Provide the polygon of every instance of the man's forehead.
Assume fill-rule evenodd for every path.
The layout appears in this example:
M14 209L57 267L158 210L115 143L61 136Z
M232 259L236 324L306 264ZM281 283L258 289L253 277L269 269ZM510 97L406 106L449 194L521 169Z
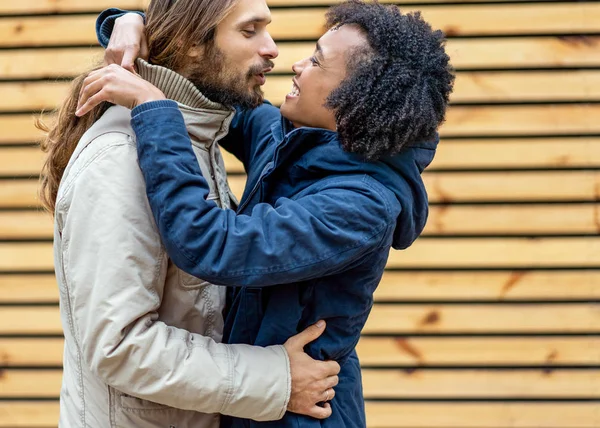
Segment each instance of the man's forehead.
M271 13L265 1L263 0L239 0L237 4L232 11L230 16L236 24L256 22L259 23L271 23Z

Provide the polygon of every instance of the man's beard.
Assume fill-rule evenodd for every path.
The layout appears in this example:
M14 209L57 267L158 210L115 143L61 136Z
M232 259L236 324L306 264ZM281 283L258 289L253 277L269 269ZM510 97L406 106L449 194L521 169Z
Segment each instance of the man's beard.
M194 64L194 69L190 72L189 80L210 100L229 107L234 106L239 106L243 108L255 108L262 104L265 96L259 84L251 89L249 89L251 79L256 75L262 73L264 69L275 66L271 61L265 60L263 64L253 66L244 74L228 69L224 53L214 45L207 46L205 54L199 62Z

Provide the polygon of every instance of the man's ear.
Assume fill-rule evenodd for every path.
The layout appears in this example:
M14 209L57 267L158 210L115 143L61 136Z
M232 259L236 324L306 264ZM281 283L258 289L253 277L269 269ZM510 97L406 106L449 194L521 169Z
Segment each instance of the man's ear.
M194 44L189 50L187 55L191 58L196 58L201 57L204 55L205 51L205 47L200 45Z

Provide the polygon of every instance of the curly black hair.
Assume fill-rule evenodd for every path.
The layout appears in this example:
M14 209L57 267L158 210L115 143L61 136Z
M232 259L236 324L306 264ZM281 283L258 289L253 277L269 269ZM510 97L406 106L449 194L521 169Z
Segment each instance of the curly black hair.
M368 45L347 54L348 76L328 98L325 105L336 112L337 129L343 148L350 152L364 155L368 160L377 160L383 156L396 154L407 144L434 138L438 127L443 123L454 81L454 72L445 49L445 36L440 30L434 31L428 23L424 21L419 12L404 14L395 6L385 6L376 2L366 3L360 0L351 0L330 8L326 16L328 29L350 24L358 25L368 40Z

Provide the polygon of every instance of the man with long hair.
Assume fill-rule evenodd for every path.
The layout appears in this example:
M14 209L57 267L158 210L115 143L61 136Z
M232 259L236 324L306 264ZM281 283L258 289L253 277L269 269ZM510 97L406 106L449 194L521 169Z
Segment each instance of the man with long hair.
M139 167L130 109L102 102L83 118L75 116L78 99L88 72L77 78L42 146L48 154L42 173L41 194L44 205L55 217L54 247L56 276L59 285L61 314L65 337L63 382L60 397L60 427L157 427L217 428L222 414L265 421L281 419L287 410L323 419L331 415L331 407L318 405L337 383L338 363L312 360L302 348L324 332L324 323L316 323L280 346L222 345L225 288L200 280L177 268L166 254L146 196L144 178ZM263 0L152 0L147 12L147 32L150 63L138 60L137 72L160 93L168 94L183 112L187 134L192 141L196 164L209 179L210 197L221 209L237 206L227 184L224 165L217 142L226 135L234 113L231 103L254 107L263 100L260 88L278 50L265 28L271 16Z

